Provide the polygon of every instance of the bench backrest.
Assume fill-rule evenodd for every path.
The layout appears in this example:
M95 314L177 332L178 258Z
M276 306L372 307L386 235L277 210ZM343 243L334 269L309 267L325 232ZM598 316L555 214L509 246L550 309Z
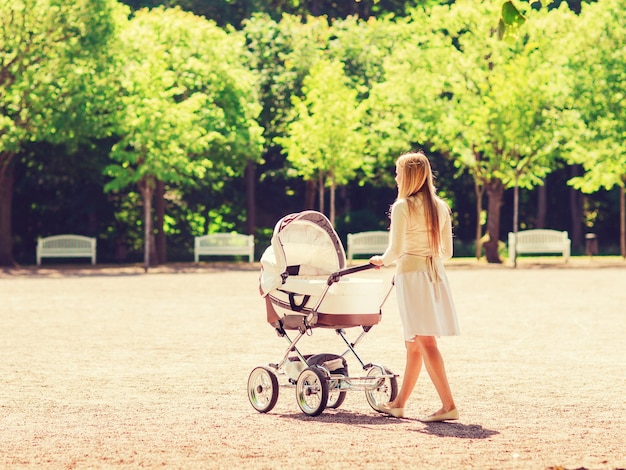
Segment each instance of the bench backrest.
M71 235L68 234L64 235L57 235L38 239L38 246L45 251L60 250L90 251L95 248L96 242L95 238L77 235Z
M554 245L561 246L568 240L568 236L567 232L548 229L537 229L533 230L521 231L517 233L517 245L530 245L547 246ZM513 234L512 240L515 241L515 234Z
M253 242L253 236L235 233L214 233L194 238L198 247L249 247Z
M248 255L249 261L253 261L254 253L254 236L250 235L235 233L215 233L207 235L194 237L194 260L198 263L200 255Z
M347 234L348 253L347 254L349 260L352 260L354 254L382 254L388 246L389 240L389 231L367 231L365 232Z

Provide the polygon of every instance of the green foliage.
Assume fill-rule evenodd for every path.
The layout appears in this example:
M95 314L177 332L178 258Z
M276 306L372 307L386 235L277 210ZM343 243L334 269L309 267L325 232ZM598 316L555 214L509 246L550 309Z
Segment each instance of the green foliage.
M512 1L507 1L503 3L501 17L498 23L498 38L502 40L514 42L517 39L520 27L521 27L527 19L518 10L514 5Z
M443 92L449 67L444 59L449 53L449 38L432 34L431 30L423 26L428 23L433 30L440 28L439 19L433 12L419 9L414 11L410 21L400 23L393 31L396 44L388 58L384 63L384 79L373 86L366 105L368 109L367 124L370 131L368 138L368 150L376 159L376 167L385 169L392 165L399 154L428 142L435 142L434 137L438 135L446 112L445 101L440 99ZM393 175L384 174L379 176L388 184L393 185Z
M573 46L570 64L575 82L574 97L588 130L583 136L585 140L585 149L569 155L570 161L582 164L586 171L583 176L572 179L572 185L589 194L602 188L609 189L615 186L626 187L626 31L624 27L626 2L618 0L611 0L587 6L584 10L579 23L569 38Z
M328 52L331 57L343 63L345 73L358 93L359 100L366 99L369 95L371 88L377 83L385 80L383 62L391 54L399 39L398 34L398 27L395 21L371 18L367 21L360 21L355 16L335 21L331 26L331 34L328 45Z
M114 0L81 0L63 1L41 0L4 0L0 5L0 115L0 162L10 153L18 152L26 142L46 141L62 144L75 144L86 137L107 134L108 123L104 112L106 102L111 96L107 91L109 62L108 45L124 12Z
M26 156L24 149L30 143L47 142L65 146L72 151L90 139L109 135L111 124L108 112L115 103L115 94L110 92L110 83L114 75L110 54L117 29L126 11L114 0L3 0L0 4L0 266L13 264L12 247L12 224L13 174L16 155Z
M350 88L341 64L337 61L321 60L313 65L311 73L304 81L303 91L305 95L304 100L293 96L294 108L294 120L288 125L288 133L286 137L275 139L284 147L289 163L307 180L319 175L326 179L326 185L347 183L350 178L354 177L355 171L361 164L364 146L363 136L360 131L361 113L356 100L356 91Z
M555 12L528 12L530 20L524 23L523 37L513 44L501 41L491 33L498 14L498 2L471 2L459 1L449 8L437 8L429 13L433 32L428 47L432 52L411 50L406 56L416 56L427 78L410 78L417 83L409 89L415 91L408 96L400 96L397 100L421 104L414 113L412 129L423 129L423 135L416 134L413 138L432 141L438 149L458 156L458 163L466 167L480 180L500 179L511 188L515 183L530 188L539 183L542 177L551 171L557 148L562 148L578 130L576 115L566 111L569 90L563 74L563 59L559 62L552 51L556 40L545 23L558 20ZM402 68L405 57L401 56L396 61ZM417 16L416 20L425 21L425 16ZM406 76L406 71L394 75Z
M272 145L274 137L284 134L291 110L291 96L301 96L303 79L309 74L309 68L323 56L331 34L328 23L324 18L309 18L304 24L298 17L285 15L280 22L276 22L266 15L257 15L244 23L243 33L247 47L250 52L248 66L256 72L263 110L260 117L260 122L264 129L268 145Z
M44 213L73 206L74 225L100 231L104 244L123 241L134 257L141 248L141 222L137 208L142 203L135 184L158 179L166 182L164 230L182 254L193 234L240 228L246 219L243 170L247 160L257 160L257 204L262 235L283 213L301 210L306 179L341 187L337 221L340 230L386 228L384 213L394 195L393 162L400 152L421 147L427 150L439 175L440 193L450 199L456 223L465 227L484 220L485 210L468 216L472 188L494 180L522 190L524 225L532 225L535 200L532 190L565 162L579 163L587 172L571 184L589 193L624 185L624 153L624 1L612 0L586 6L578 16L550 2L491 1L419 2L359 2L357 17L341 15L353 6L318 3L329 16L307 17L304 3L280 2L273 11L255 0L234 4L231 18L248 18L238 32L176 8L138 9L129 20L128 10L114 1L8 0L0 4L0 176L17 154L22 161L16 175L19 197L34 200L30 205L20 200L16 206L53 228L59 225ZM94 197L92 189L102 183L103 143L79 144L105 135L117 139L106 171L109 193ZM612 192L603 203L594 205L598 195L584 199L591 224L609 224L607 215L615 204ZM80 212L71 204L72 184L100 202ZM186 1L168 2L197 13L203 7L209 15L228 6ZM37 142L53 141L58 156L49 159ZM41 227L20 222L19 230L31 238ZM156 7L163 1L133 1L133 7ZM503 223L509 224L509 196L505 192ZM413 6L406 18L381 15L387 11L405 14ZM561 186L568 172L560 172L554 181ZM70 157L69 148L79 148L82 154ZM559 213L557 224L572 223ZM362 20L364 11L378 16ZM36 196L39 180L44 196Z
M259 109L255 99L253 80L250 73L236 61L242 52L232 36L203 19L176 9L140 10L129 23L122 37L124 44L123 108L120 116L118 132L122 139L114 146L111 156L117 163L108 167L107 172L111 179L107 189L120 189L150 177L172 184L190 184L209 175L216 179L221 172L242 173L245 160L258 158L261 150L261 130L255 120Z
M568 23L561 11L529 10L521 14L511 2L459 0L452 5L415 10L399 36L412 39L401 41L385 64L386 80L373 88L369 101L372 135L371 142L377 142L379 166L408 149L427 146L453 158L458 167L469 171L474 179L478 199L486 187L533 188L557 166L556 159L575 149L577 134L583 126L576 111L569 109L570 83L566 74L566 59L555 53ZM491 202L487 220L496 221L488 225L491 239L498 239L499 215L502 200ZM498 35L495 26L499 21L509 23L508 33ZM488 197L500 198L502 193L493 190ZM479 205L476 218L481 218Z

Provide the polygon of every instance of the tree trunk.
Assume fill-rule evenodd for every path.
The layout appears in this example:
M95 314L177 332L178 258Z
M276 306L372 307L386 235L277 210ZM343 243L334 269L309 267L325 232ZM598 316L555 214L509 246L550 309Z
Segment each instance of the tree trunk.
M305 183L305 193L304 210L313 210L314 208L316 192L316 184L315 180L307 180Z
M581 193L572 187L569 187L569 202L570 210L571 230L570 237L574 248L582 251L583 247L583 197ZM579 175L579 167L571 164L570 169L570 179Z
M12 249L13 247L12 230L12 210L13 188L14 177L13 170L13 166L10 161L13 155L0 154L0 184L0 266L15 266Z
M475 179L474 183L476 198L476 231L475 236L476 258L477 260L481 260L482 252L482 203L484 191L484 186Z
M341 209L338 214L342 217L344 217L351 212L351 204L346 185L341 185L337 189L341 203Z
M249 160L246 165L245 173L246 189L246 198L247 220L247 233L254 236L256 229L256 199L255 194L256 172L256 166L255 161Z
M519 191L518 178L516 174L514 189L514 201L513 224L513 232L515 235L515 244L517 244L517 236L519 221ZM518 266L516 262L517 256L517 250L515 250L515 255L513 261L514 267Z
M165 200L165 182L158 180L156 182L154 195L155 197L155 233L156 231L155 240L155 261L157 265L167 263L166 242L166 236L164 232Z
M495 179L488 182L485 186L488 198L487 229L488 240L484 244L486 258L489 263L502 263L498 253L499 234L500 224L500 216L504 187L501 180Z
M325 188L323 182L323 176L321 172L319 173L318 184L319 208L319 212L324 213L324 192Z
M545 228L547 211L547 189L546 182L544 179L543 185L538 186L537 190L538 192L537 211L536 216L535 227L533 228L540 229Z
M144 210L144 269L146 273L150 266L150 257L152 250L153 231L152 218L152 213L153 183L147 176L139 185L143 200Z
M334 178L331 178L330 196L329 209L330 213L329 214L329 219L331 223L332 224L334 228L335 222L335 202L336 188Z
M622 185L619 189L619 243L620 249L622 253L622 258L626 259L626 190L624 189L626 186L626 175L622 179Z

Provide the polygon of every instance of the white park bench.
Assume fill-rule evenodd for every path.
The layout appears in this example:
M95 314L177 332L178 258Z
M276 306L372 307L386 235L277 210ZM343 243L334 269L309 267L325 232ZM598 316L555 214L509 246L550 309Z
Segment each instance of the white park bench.
M236 233L214 233L209 235L199 236L194 238L194 261L198 264L200 256L204 255L209 256L225 255L230 256L234 256L241 255L248 256L250 263L254 258L254 236Z
M365 232L347 234L347 244L348 248L347 257L349 261L353 260L354 255L369 255L382 254L387 249L389 241L389 231L367 231Z
M40 267L42 258L80 258L85 257L90 258L92 266L96 264L96 238L70 234L63 234L38 239L36 250L36 262Z
M570 256L571 246L571 242L566 231L560 231L549 229L534 229L517 232L517 237L512 231L508 235L508 242L509 260L515 260L518 254L562 254L566 263Z

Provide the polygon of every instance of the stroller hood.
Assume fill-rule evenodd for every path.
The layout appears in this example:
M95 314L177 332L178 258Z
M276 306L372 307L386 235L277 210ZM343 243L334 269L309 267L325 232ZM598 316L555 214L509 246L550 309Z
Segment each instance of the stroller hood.
M302 276L315 276L328 275L345 267L346 263L345 251L341 242L331 223L322 213L315 211L305 211L284 216L275 226L270 246L266 249L261 258L261 270L260 283L261 295L265 297L268 293L282 285L290 273Z

